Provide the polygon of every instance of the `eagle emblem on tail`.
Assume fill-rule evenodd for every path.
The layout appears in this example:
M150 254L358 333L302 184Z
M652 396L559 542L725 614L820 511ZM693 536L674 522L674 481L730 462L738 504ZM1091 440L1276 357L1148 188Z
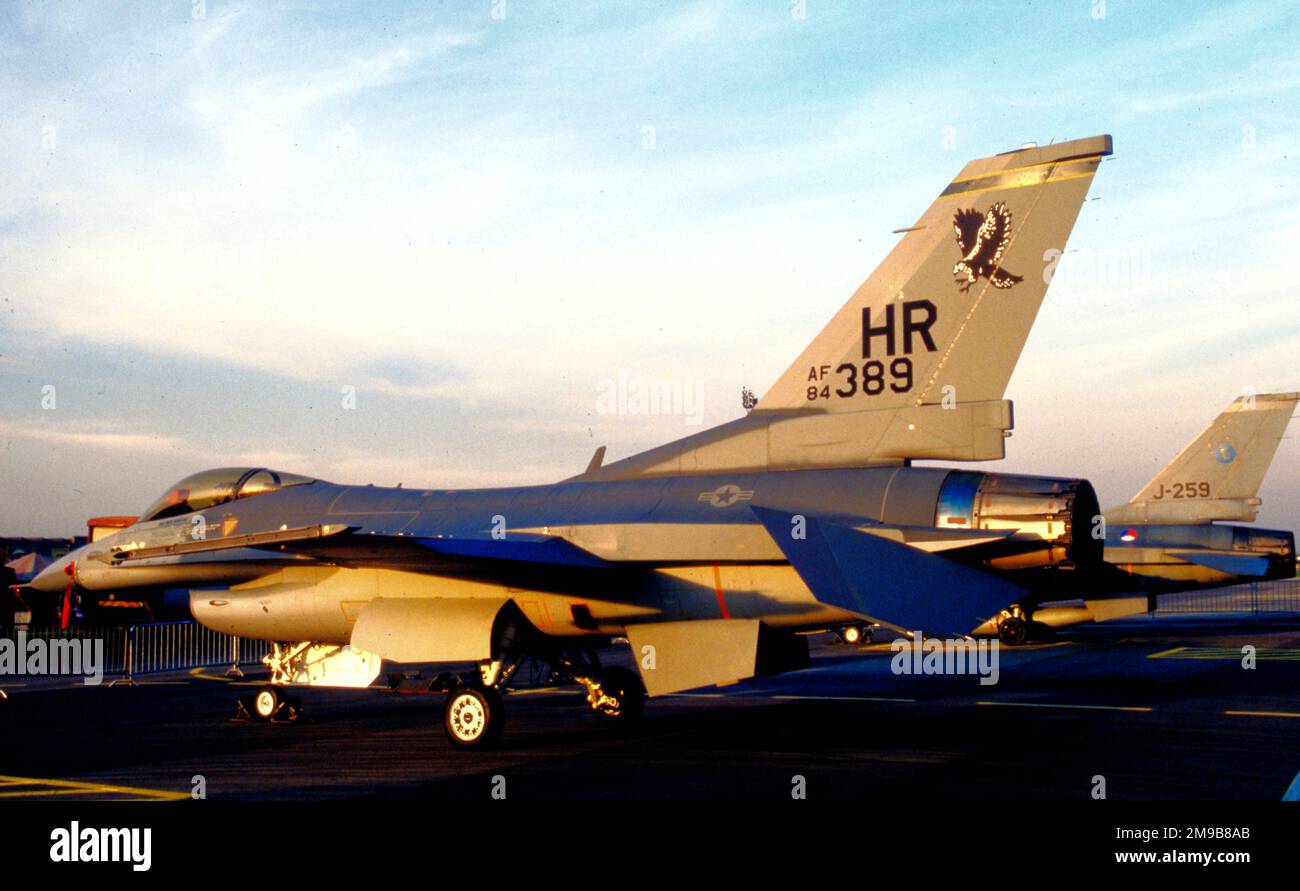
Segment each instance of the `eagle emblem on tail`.
M1022 281L1024 277L1011 274L998 265L1010 241L1012 215L1002 201L992 205L984 215L973 209L960 209L953 215L957 243L962 253L962 259L955 265L953 273L961 283L960 287L963 292L968 291L981 276L987 278L996 288L1007 289Z

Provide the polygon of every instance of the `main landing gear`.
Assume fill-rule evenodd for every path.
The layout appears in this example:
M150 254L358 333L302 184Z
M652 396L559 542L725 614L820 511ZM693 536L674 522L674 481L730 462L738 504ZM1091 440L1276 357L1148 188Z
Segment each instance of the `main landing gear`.
M504 693L522 665L531 666L531 685L552 686L578 685L585 689L587 706L602 724L618 729L634 724L644 711L646 695L639 674L622 666L602 666L591 643L583 640L580 649L563 649L529 640L509 628L498 636L495 659L481 661L476 671L440 674L427 685L430 692L447 694L442 719L448 739L458 749L486 749L500 741L505 723ZM337 646L305 642L294 645L277 643L265 662L272 669L271 682L238 699L237 719L281 723L301 718L301 701L285 694L289 686L368 687L379 673L380 657ZM390 685L396 688L401 682L399 674Z
M477 674L441 675L430 684L430 691L447 693L443 716L444 729L451 744L460 749L487 749L499 742L504 729L505 712L502 694L522 663L529 660L546 671L543 683L547 686L578 684L585 688L588 707L600 721L608 726L623 728L632 724L643 714L646 696L640 677L633 671L620 666L601 667L593 651L588 651L578 657L563 653L538 654L531 653L507 664L501 660L481 663Z
M1002 613L997 625L997 635L1002 644L1009 647L1017 647L1032 641L1051 639L1053 633L1051 628L1031 620L1030 616L1020 605L1015 605Z
M618 666L612 666L601 671L596 682L588 687L588 702L598 719L607 724L620 727L628 726L637 720L644 711L646 697L640 677L634 671Z
M1013 647L1023 645L1028 639L1028 624L1022 617L1009 616L1002 619L998 626L998 638L1002 644Z
M860 625L850 625L842 627L838 631L838 635L843 642L850 645L868 644L872 642L872 632L870 626Z
M495 688L476 686L464 686L448 695L444 711L444 727L451 744L461 748L489 748L498 741L504 729L505 714L502 697Z

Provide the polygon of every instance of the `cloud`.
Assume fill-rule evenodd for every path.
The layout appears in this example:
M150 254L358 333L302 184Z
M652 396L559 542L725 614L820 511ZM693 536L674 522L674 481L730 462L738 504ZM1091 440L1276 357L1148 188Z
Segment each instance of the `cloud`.
M0 437L30 439L54 445L80 447L92 450L126 450L136 453L143 451L176 451L184 447L182 441L176 438L147 433L54 429L0 422Z
M72 525L84 511L42 498L43 475L65 475L101 503L210 464L273 462L342 481L546 481L580 470L596 444L610 444L610 461L688 432L677 416L601 416L594 411L597 382L625 374L704 382L706 425L737 417L742 383L761 393L834 312L964 161L1024 141L1115 130L1119 158L1104 165L1070 243L1078 257L1150 257L1139 280L1064 275L1052 289L1011 387L1020 425L1009 466L1115 473L1111 464L1074 448L1095 425L1102 446L1156 416L1195 427L1245 384L1300 376L1287 258L1295 241L1297 30L1282 8L1252 5L1157 16L1117 3L1096 23L1085 5L1026 10L969 46L988 13L978 7L860 10L812 3L801 21L787 7L707 2L672 9L510 6L506 20L492 20L486 6L235 6L210 2L197 22L188 6L35 5L0 11L0 294L0 405L10 426L6 498L30 524L47 514ZM34 413L32 395L47 381L60 385L59 425ZM342 386L358 387L358 411L338 406Z

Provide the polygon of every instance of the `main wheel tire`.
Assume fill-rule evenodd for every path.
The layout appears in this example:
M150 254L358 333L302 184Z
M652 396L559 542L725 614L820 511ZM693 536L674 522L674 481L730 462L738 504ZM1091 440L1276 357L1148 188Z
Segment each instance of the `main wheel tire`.
M502 698L494 688L467 686L450 693L444 712L444 727L449 739L454 746L465 749L481 749L491 747L500 739L504 728L505 714Z
M1003 644L1009 646L1020 646L1026 642L1028 635L1028 627L1025 621L1013 616L1002 619L998 626L998 637Z
M269 721L273 719L284 702L284 695L282 689L273 685L267 685L260 688L254 698L254 712L259 719Z
M643 714L645 703L645 693L640 677L633 671L620 666L612 666L601 671L599 678L602 689L605 695L618 701L616 706L606 705L592 709L603 722L622 726L633 723Z

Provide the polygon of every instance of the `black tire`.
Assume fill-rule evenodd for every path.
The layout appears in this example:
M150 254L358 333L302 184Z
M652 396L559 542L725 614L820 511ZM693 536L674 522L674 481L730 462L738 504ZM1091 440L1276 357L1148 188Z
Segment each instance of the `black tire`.
M1002 644L1013 647L1023 645L1028 639L1028 625L1024 620L1014 617L1006 617L998 624L998 637Z
M265 721L272 721L286 700L283 691L280 687L273 685L265 685L260 688L253 698L253 713L259 719Z
M613 725L625 726L636 722L644 712L646 695L640 677L633 671L620 666L612 666L602 670L599 676L602 689L607 696L617 700L619 705L593 708L593 712L604 722Z
M465 686L453 691L448 697L444 711L444 728L450 742L459 749L489 749L498 742L504 729L505 717L504 705L500 695L495 689L475 686Z

